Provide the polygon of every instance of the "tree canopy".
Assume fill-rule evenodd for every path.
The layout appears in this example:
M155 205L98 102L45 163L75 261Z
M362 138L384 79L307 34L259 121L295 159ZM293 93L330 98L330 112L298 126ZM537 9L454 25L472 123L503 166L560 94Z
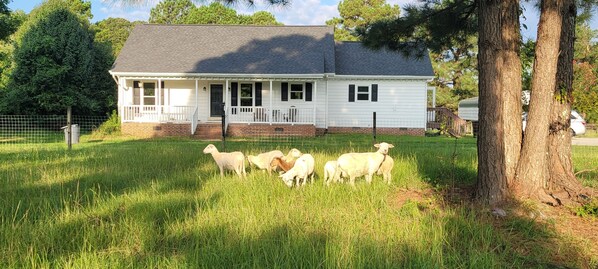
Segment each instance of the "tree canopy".
M73 106L73 113L104 114L108 107L114 104L114 86L106 88L111 79L107 72L100 73L96 70L108 70L111 63L111 57L108 51L94 43L93 34L82 10L79 5L72 5L73 0L49 0L32 11L27 21L21 26L16 34L14 54L13 58L14 66L9 78L9 83L3 103L3 111L7 113L22 114L63 114L67 106Z
M106 44L110 46L112 51L112 54L115 58L119 53L127 39L130 33L133 29L135 25L142 23L141 21L136 22L131 22L125 19L121 18L108 18L94 24L92 28L94 29L95 33L95 41L97 42Z
M216 24L261 25L280 25L281 23L277 22L273 14L266 11L259 11L251 15L239 14L233 9L219 2L213 2L208 5L203 5L196 7L191 0L166 0L151 9L150 23L181 24Z
M400 7L397 5L391 5L385 2L387 0L344 0L339 2L338 9L341 17L335 17L327 21L326 24L335 27L335 40L348 41L355 41L360 39L356 31L357 28L365 28L369 25L375 22L385 20L393 20L398 18L400 13Z
M195 7L195 6L191 0L164 0L159 3L153 8L151 10L149 20L150 23L171 24L180 24L184 23L189 14Z

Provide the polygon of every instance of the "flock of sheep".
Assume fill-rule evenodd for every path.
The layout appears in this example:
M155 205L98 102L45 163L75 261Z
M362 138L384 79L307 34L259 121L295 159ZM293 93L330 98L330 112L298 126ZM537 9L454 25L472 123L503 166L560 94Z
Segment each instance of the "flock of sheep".
M350 185L354 186L356 176L357 177L365 176L366 182L371 183L374 172L382 176L389 185L391 182L391 172L394 165L394 161L388 154L389 149L395 147L391 144L383 142L373 145L379 149L375 152L359 153L347 153L343 154L335 161L328 161L324 167L324 182L327 186L332 182L344 182L344 178L349 178ZM280 150L275 150L260 154L256 156L251 155L247 156L248 162L261 170L265 170L270 174L274 171L280 171L281 175L279 176L288 187L305 185L308 180L314 181L314 174L315 162L314 157L310 154L302 154L298 149L292 148L286 156ZM246 178L245 163L245 155L241 152L220 152L213 144L209 144L203 151L204 154L211 154L220 170L221 177L224 177L224 170L233 170L241 178Z

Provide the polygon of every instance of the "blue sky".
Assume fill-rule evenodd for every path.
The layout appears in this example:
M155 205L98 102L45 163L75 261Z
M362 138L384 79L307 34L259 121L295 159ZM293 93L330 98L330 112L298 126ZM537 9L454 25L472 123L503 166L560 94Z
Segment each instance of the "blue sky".
M337 7L339 0L296 0L288 7L273 7L262 4L259 4L251 8L244 5L240 5L234 8L240 13L252 13L261 10L265 10L273 13L278 20L288 25L322 25L327 20L338 15ZM92 4L93 22L102 20L109 17L120 17L125 18L131 21L138 20L148 21L150 9L157 4L160 0L148 0L148 5L131 7L129 6L123 6L115 0L91 0ZM535 39L537 27L538 19L537 11L531 6L527 4L524 16L526 21L521 21L527 25L527 29L522 29L524 37ZM43 0L12 0L8 7L14 10L20 9L28 13L36 6L40 4ZM387 0L388 3L403 6L408 3L415 3L417 0ZM591 25L593 29L598 29L598 18L595 17Z

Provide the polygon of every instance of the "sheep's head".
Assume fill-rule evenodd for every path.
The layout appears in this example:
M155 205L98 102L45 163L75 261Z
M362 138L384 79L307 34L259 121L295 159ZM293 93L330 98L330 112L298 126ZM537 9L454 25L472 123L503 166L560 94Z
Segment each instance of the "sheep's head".
M275 166L279 165L281 158L279 157L274 157L270 163L271 166Z
M378 149L377 153L378 152L385 155L388 154L388 150L391 148L394 148L394 145L386 143L387 142L381 142L383 143L373 145Z
M214 152L218 152L217 148L212 144L210 144L204 148L203 153L205 154L209 154Z
M287 172L279 176L282 180L288 187L292 187L293 185L293 181L295 177L295 175L292 170Z
M290 150L288 155L292 156L293 158L297 158L301 157L302 154L298 149L294 148Z
M255 165L254 159L255 161L256 156L250 155L249 155L246 157L248 161L250 164L254 164Z

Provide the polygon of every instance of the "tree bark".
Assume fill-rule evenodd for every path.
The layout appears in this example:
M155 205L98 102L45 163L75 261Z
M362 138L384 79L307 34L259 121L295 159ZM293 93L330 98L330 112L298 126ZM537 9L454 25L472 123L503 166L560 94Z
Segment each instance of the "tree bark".
M547 184L547 191L560 203L567 204L574 201L579 201L578 197L584 189L581 183L576 178L573 172L573 168L571 154L571 143L570 118L572 97L574 44L575 35L576 5L575 0L565 0L560 11L563 18L560 41L560 52L558 60L556 80L557 84L554 90L555 98L553 98L550 118L548 145L548 158L549 176Z
M520 199L538 199L543 202L554 204L557 202L545 192L545 185L548 180L548 149L549 123L556 82L557 65L562 23L561 7L564 0L543 0L541 4L541 13L537 36L538 36L535 52L535 59L533 69L532 86L528 118L521 152L521 156L517 165L516 177L512 187L513 194Z
M521 131L521 67L519 55L520 42L519 21L519 0L480 0L478 17L479 33L478 43L479 51L478 57L479 79L479 126L478 149L478 179L476 189L476 198L486 203L493 204L503 202L509 195L508 185L514 177L520 151Z

